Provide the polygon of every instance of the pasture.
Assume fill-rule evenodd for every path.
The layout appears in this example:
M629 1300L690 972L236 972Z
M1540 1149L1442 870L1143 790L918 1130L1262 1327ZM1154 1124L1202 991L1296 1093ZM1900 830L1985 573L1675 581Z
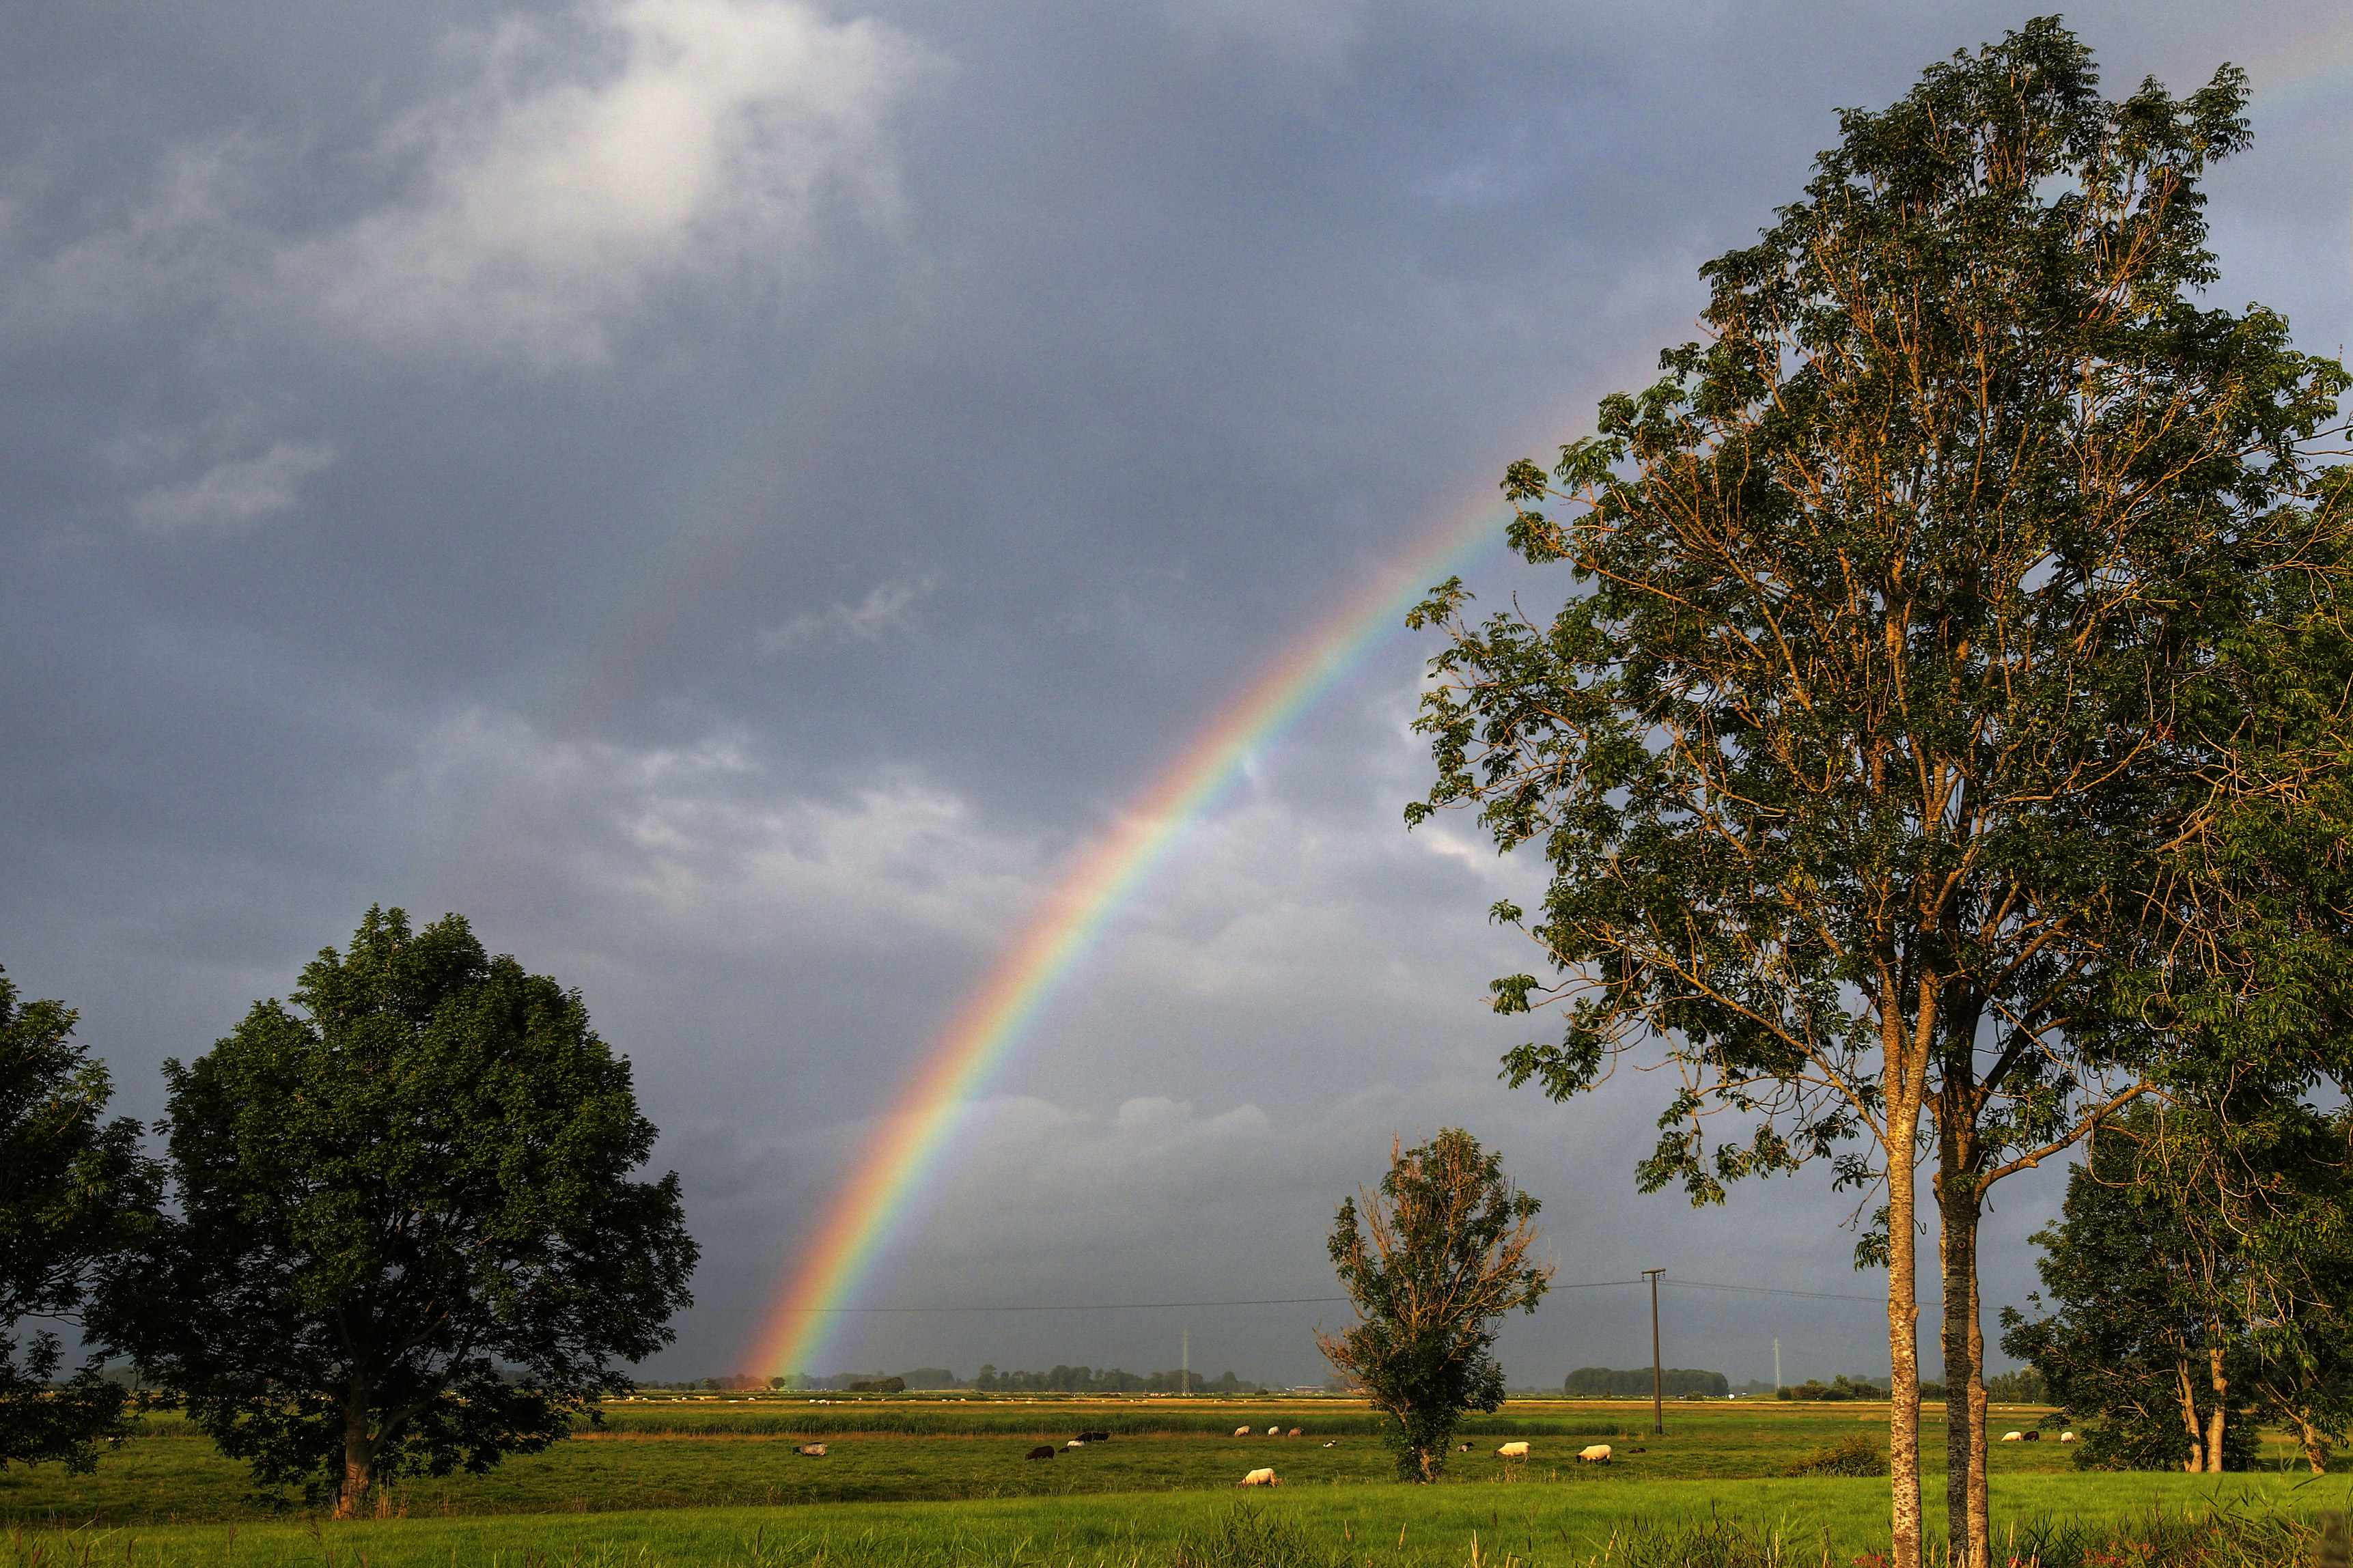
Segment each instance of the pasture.
M1784 1478L1789 1460L1862 1431L1884 1436L1884 1405L1672 1405L1664 1438L1647 1437L1648 1405L1516 1401L1472 1425L1472 1453L1457 1455L1441 1487L1398 1487L1365 1409L1337 1401L743 1402L669 1400L616 1405L605 1426L482 1476L410 1480L383 1496L382 1519L344 1525L277 1513L248 1496L246 1475L174 1415L151 1416L145 1433L84 1478L47 1469L0 1471L0 1516L12 1531L0 1568L58 1568L65 1563L311 1563L386 1568L410 1563L814 1564L1300 1563L1412 1566L1468 1562L1474 1533L1485 1560L1565 1565L1645 1561L1641 1542L1689 1554L1693 1530L1786 1543L1788 1563L1850 1562L1885 1540L1884 1480ZM2124 1520L2152 1506L2309 1515L2348 1502L2341 1478L2074 1475L2068 1450L2049 1440L1993 1448L1998 1528L2033 1532L2058 1521ZM1024 1454L1087 1427L1114 1432L1112 1441L1030 1461ZM1256 1466L1274 1466L1285 1485L1239 1502L1232 1483ZM1597 1440L1617 1450L1609 1468L1577 1465L1576 1450ZM1527 1460L1498 1461L1492 1450L1512 1437L1532 1443ZM1232 1436L1243 1425L1304 1429L1300 1438ZM1932 1479L1943 1457L1933 1407L1926 1445ZM812 1439L828 1446L822 1459L792 1451ZM2003 1412L1996 1426L2027 1426L2031 1415Z

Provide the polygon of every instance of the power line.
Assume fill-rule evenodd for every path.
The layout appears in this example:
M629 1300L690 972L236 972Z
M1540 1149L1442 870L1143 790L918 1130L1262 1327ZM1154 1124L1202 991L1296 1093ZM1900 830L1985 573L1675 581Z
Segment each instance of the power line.
M1668 1277L1664 1281L1667 1285L1714 1290L1769 1294L1822 1300L1845 1300L1877 1303L1883 1302L1884 1297L1804 1290L1780 1288L1757 1287L1682 1279Z

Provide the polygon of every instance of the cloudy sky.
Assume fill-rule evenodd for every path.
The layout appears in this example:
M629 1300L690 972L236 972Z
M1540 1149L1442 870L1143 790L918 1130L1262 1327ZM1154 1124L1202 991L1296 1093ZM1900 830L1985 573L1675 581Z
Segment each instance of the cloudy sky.
M705 1250L695 1310L649 1376L745 1371L757 1321L910 1072L1054 886L1295 640L1493 495L1504 463L1585 433L1593 402L1690 334L1703 259L1742 243L1798 190L1841 105L1884 104L1927 62L2025 20L1997 5L1523 0L363 0L15 6L0 25L0 963L31 994L71 1001L133 1116L159 1111L158 1061L198 1053L375 901L468 914L488 944L582 989L604 1035L629 1055ZM1639 1075L1566 1108L1495 1083L1495 1058L1523 1034L1482 1007L1485 979L1526 962L1482 911L1533 878L1448 824L1406 835L1398 813L1428 772L1407 725L1427 644L1398 629L1246 763L1011 1055L866 1285L868 1306L1053 1306L1329 1295L1322 1237L1339 1196L1378 1173L1391 1136L1470 1126L1541 1196L1563 1282L1668 1277L1869 1297L1836 1202L1812 1176L1746 1189L1716 1212L1632 1186L1662 1088ZM2151 73L2185 90L2228 58L2254 71L2256 145L2211 181L2226 303L2281 307L2310 350L2347 340L2353 27L2330 1L2098 3L2070 13L2116 90ZM862 1317L809 1369L1176 1364L1285 1382L1321 1378L1305 1307ZM1669 1289L1670 1363L1793 1378L1886 1365L1870 1303ZM1622 1288L1562 1292L1504 1342L1514 1383L1648 1360L1646 1302ZM1987 1271L1995 1302L2023 1297L2051 1173L2000 1195ZM1471 563L1474 587L1557 595L1491 552Z

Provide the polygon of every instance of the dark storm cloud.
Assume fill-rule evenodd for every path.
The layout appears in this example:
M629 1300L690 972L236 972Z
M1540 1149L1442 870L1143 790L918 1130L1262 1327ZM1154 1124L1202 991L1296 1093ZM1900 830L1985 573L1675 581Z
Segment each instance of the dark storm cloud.
M0 25L0 635L6 652L0 960L33 993L73 999L137 1114L156 1110L155 1060L198 1050L377 900L468 911L491 944L582 987L667 1132L710 1258L668 1374L728 1370L762 1301L900 1080L1061 868L1262 663L1435 518L1488 495L1504 462L1578 434L1597 394L1648 376L1658 347L1691 335L1700 260L1747 239L1835 134L1833 106L1885 102L1930 60L2024 19L1995 6L935 3L803 7L782 0L564 0L316 8L119 4L29 9ZM1666 1263L1693 1277L1870 1293L1820 1183L1774 1184L1706 1214L1630 1190L1653 1106L1643 1080L1566 1109L1502 1091L1492 1064L1521 1035L1482 1007L1485 978L1525 962L1480 913L1531 872L1494 863L1461 822L1405 837L1396 816L1426 768L1408 734L1419 649L1401 637L1281 742L1120 921L983 1110L874 1289L911 1303L1319 1294L1328 1212L1401 1132L1461 1121L1502 1146L1546 1202L1567 1279ZM2326 348L2346 333L2343 110L2310 97L2257 115L2257 146L2213 181L2227 300L2279 302ZM2185 89L2226 58L2293 70L2333 11L2180 5L2072 13L2118 88L2152 70ZM1065 1360L1166 1366L1179 1321L1086 1317L877 1322L843 1343L869 1366ZM1691 1363L1762 1377L1778 1332L1794 1375L1864 1369L1885 1352L1867 1305L1671 1295ZM1640 1355L1630 1297L1574 1291L1506 1341L1516 1378ZM1309 1379L1306 1316L1247 1312L1193 1323L1198 1366ZM2017 1300L2048 1182L2003 1200L1990 1293ZM1558 591L1488 566L1485 590Z

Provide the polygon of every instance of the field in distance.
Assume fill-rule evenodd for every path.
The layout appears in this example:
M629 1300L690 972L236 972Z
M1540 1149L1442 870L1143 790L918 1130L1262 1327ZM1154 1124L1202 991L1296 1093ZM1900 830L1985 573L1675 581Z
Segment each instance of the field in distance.
M1250 1469L1271 1465L1291 1489L1376 1486L1390 1479L1390 1461L1366 1406L1353 1401L1016 1400L813 1402L806 1397L720 1398L648 1399L610 1406L606 1425L538 1455L512 1458L486 1476L412 1480L389 1490L385 1510L409 1518L798 1504L976 1500L1092 1494L1227 1491ZM1465 1425L1473 1451L1453 1457L1449 1484L1603 1489L1652 1482L1778 1478L1792 1459L1863 1431L1885 1441L1884 1405L1670 1404L1665 1437L1647 1436L1650 1409L1622 1402L1515 1402ZM164 1415L90 1476L69 1477L52 1468L0 1471L0 1520L26 1523L96 1522L106 1527L266 1519L268 1510L248 1498L247 1474L175 1415ZM2042 1443L1998 1445L1992 1453L1997 1476L2065 1470L2071 1457L2046 1421ZM1923 1430L1930 1473L1941 1469L1941 1413L1932 1408ZM1596 1441L1612 1445L1608 1468L1577 1463L1577 1451ZM1071 1450L1060 1445L1085 1429L1112 1431L1112 1441ZM1493 1449L1518 1438L1533 1446L1527 1461L1499 1461ZM2030 1428L2040 1413L2003 1410L1997 1420ZM1057 1444L1053 1461L1027 1459L1031 1447ZM798 1444L822 1441L824 1458L796 1455Z

